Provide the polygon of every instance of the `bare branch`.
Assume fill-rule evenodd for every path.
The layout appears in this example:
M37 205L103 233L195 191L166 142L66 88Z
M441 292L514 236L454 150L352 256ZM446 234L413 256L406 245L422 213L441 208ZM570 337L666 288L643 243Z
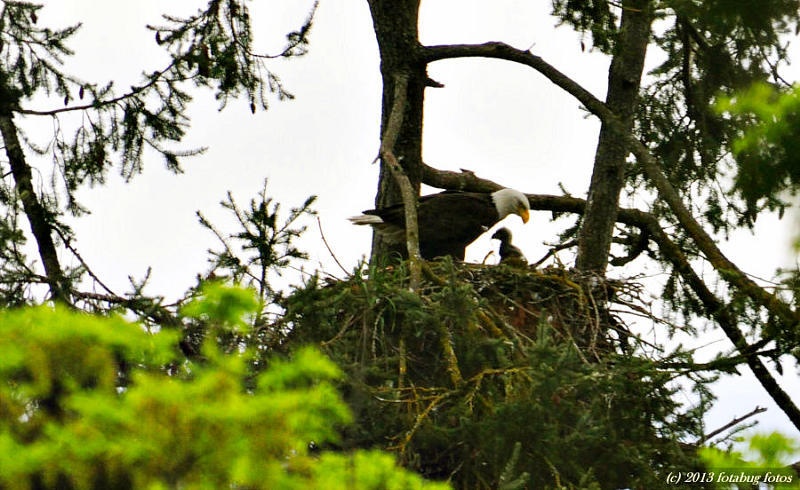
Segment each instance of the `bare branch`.
M529 52L518 49L501 42L489 42L482 44L462 44L420 47L418 58L422 63L428 63L439 60L456 58L475 57L502 59L526 65L538 71L552 82L573 96L603 121L608 117L614 117L613 113L607 108L605 104L580 85L541 58Z
M76 249L72 246L70 238L63 233L59 227L55 226L52 229L56 232L61 239L67 249L76 257L90 277L106 291L109 295L117 296L93 271Z
M406 101L408 82L408 73L397 73L394 78L394 95L392 108L387 122L380 149L380 155L392 173L397 182L400 189L404 204L405 216L406 241L408 250L411 281L411 289L417 291L421 280L421 268L420 264L421 258L419 248L419 235L417 215L417 204L416 195L406 175L393 152L403 121L403 114Z
M577 245L577 241L571 239L570 241L560 244L551 247L545 255L540 259L531 265L531 267L536 268L542 264L549 258L554 255L558 252L565 249L573 247Z
M767 411L767 408L756 406L754 410L740 417L735 418L730 422L708 434L704 435L701 439L696 442L696 446L700 446L713 437L751 417L764 412Z
M327 241L322 228L321 221L319 217L317 217L317 222L320 235L326 248L331 256L339 267L345 274L346 276L350 275L346 268L341 264L337 257L332 250Z

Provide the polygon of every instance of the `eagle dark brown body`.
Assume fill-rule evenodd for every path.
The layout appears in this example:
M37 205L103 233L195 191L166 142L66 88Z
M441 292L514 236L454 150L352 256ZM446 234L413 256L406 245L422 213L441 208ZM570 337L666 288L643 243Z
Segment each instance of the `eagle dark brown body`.
M448 191L421 197L418 201L418 220L421 256L427 260L448 255L458 260L464 260L466 247L500 220L513 213L521 216L525 223L528 219L529 204L527 198L521 193L508 188L494 193L479 193L456 191ZM372 225L388 242L397 243L405 240L405 220L403 204L383 208L364 211L364 215L350 218L353 223L363 225Z

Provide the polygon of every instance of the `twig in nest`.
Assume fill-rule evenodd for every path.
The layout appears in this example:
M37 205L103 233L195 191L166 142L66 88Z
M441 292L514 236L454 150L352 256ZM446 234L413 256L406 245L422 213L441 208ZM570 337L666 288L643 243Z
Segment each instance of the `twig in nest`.
M538 261L534 263L531 267L536 268L538 267L557 252L564 249L572 247L577 245L577 241L572 240L561 244L557 245L553 247Z
M406 434L403 438L403 440L396 445L388 448L390 450L395 450L399 449L401 456L404 455L407 446L419 428L432 410L443 400L456 393L456 390L452 390L435 397L421 413L417 414L413 427Z
M463 377L460 370L458 359L455 352L452 333L444 324L440 324L438 327L441 345L446 363L446 369L455 388L459 387L463 382Z

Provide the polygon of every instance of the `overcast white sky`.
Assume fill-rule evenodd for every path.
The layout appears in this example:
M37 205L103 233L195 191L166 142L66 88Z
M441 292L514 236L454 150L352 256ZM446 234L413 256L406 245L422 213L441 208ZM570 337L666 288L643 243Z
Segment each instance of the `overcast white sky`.
M186 147L209 146L206 154L184 161L185 174L171 175L155 155L145 163L145 173L126 185L113 172L105 186L81 190L80 197L93 214L72 221L83 256L107 284L124 292L129 274L140 278L148 266L154 267L149 293L176 297L194 282L194 275L206 269L207 248L217 246L212 235L200 227L194 213L198 209L223 229L233 230L234 223L218 205L229 189L244 206L260 189L264 178L270 178L269 193L286 208L300 204L310 193L320 196L316 205L328 241L340 261L350 270L369 250L371 231L350 225L345 218L373 206L378 167L370 164L378 151L381 91L378 53L366 1L322 1L315 20L309 55L289 61L276 60L271 66L297 98L290 102L273 102L269 111L251 114L246 101L232 101L222 113L210 93L196 90ZM574 196L585 197L600 123L585 116L578 103L531 69L495 60L454 60L432 64L429 75L447 87L426 91L424 161L443 169L465 168L522 192L560 194L559 182ZM426 44L504 41L519 48L531 49L602 99L605 93L608 60L600 54L580 51L580 37L569 28L554 29L555 19L549 16L550 1L510 0L423 0L421 12L421 39ZM45 0L40 25L85 24L70 45L77 51L67 70L83 79L100 82L113 80L120 91L139 80L140 72L161 67L166 59L144 24L160 24L160 14L189 15L205 4L205 0L110 2L106 0ZM767 278L790 257L786 224L770 217L759 222L756 235L742 231L721 247L748 272ZM711 430L759 405L770 407L757 430L778 430L799 437L785 415L771 402L747 370L742 377L727 378L716 385L720 401L707 420ZM284 34L300 25L313 0L282 0L250 3L256 38L265 51L276 52L284 45ZM540 258L565 222L549 224L549 213L534 213L528 226L513 216L502 224L513 230L516 241L531 261ZM306 267L342 275L328 254L312 221L301 245L313 257ZM467 261L479 261L498 245L485 236L468 249ZM799 401L800 393L796 367L787 365L779 381ZM23 126L45 139L53 124L48 120L25 119ZM612 275L659 274L653 270L613 270ZM725 338L717 329L702 337L701 344ZM728 347L725 339L707 349L708 355ZM49 177L49 167L42 165L42 174Z

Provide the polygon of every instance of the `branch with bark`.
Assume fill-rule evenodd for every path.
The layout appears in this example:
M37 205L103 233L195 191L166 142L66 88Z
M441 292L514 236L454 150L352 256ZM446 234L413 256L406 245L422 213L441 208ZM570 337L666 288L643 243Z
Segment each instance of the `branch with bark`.
M624 139L630 150L642 165L648 178L656 187L659 197L666 202L680 223L701 251L723 279L780 318L785 327L784 331L789 331L800 322L800 317L791 307L774 295L760 287L724 255L711 237L695 219L683 203L679 195L659 166L657 160L642 142L638 140L608 106L577 83L538 56L528 51L519 50L504 43L491 42L482 44L419 47L419 61L427 63L438 60L467 57L481 57L503 59L525 65L534 69L581 102L590 112L615 131L618 136Z
M789 343L797 343L799 339L794 329L800 321L800 315L781 299L758 285L724 255L713 239L687 209L680 196L661 169L655 157L608 106L576 82L539 57L528 51L519 50L501 42L490 42L482 44L468 44L419 47L417 51L418 62L426 64L438 60L469 57L478 57L508 60L533 68L575 98L626 144L645 170L645 174L657 189L659 198L666 202L673 214L704 256L726 282L764 308L780 321L781 333L788 334ZM734 318L721 300L716 297L694 271L683 253L664 232L655 217L639 211L619 209L618 222L634 224L648 230L665 258L670 261L701 301L708 315L716 320L741 354L752 353ZM423 182L439 187L459 189L489 190L493 187L469 172L441 172L426 166L423 170ZM795 425L800 429L800 412L757 357L750 355L747 360L752 370L766 390L786 413ZM774 339L777 333L768 328L764 333L765 340ZM559 199L562 206L568 202ZM530 206L536 210L533 199ZM570 208L576 203L569 202Z
M730 422L715 430L705 435L694 444L700 446L712 438L728 429L737 425L743 422L749 418L756 415L767 411L767 408L756 406L754 410L740 417L736 417Z
M397 73L394 78L394 95L392 107L381 143L379 154L392 173L400 189L404 206L405 217L406 243L408 252L411 282L410 289L415 292L420 285L421 277L421 257L419 249L419 231L417 215L417 203L416 194L407 176L403 170L394 153L394 147L403 123L403 115L408 83L408 73Z
M48 213L37 196L33 185L31 168L27 162L18 137L18 131L10 112L0 113L0 132L2 136L15 184L16 191L22 201L23 209L30 224L31 230L38 247L38 251L44 267L52 299L69 304L70 300L69 291L59 260L55 244L51 232L52 226L48 217Z
M748 365L764 389L784 412L795 426L800 430L800 410L785 391L781 387L758 356L758 346L749 344L737 324L737 320L727 305L713 294L694 270L685 254L664 231L659 221L654 215L637 209L618 208L617 221L622 224L637 227L655 243L663 259L669 262L702 303L707 316L715 320L740 354L746 357ZM467 169L461 172L441 171L424 164L423 171L423 182L428 185L447 189L480 192L490 192L502 188L500 184L479 177ZM532 210L542 210L583 214L586 208L586 201L575 197L531 194L526 194Z

